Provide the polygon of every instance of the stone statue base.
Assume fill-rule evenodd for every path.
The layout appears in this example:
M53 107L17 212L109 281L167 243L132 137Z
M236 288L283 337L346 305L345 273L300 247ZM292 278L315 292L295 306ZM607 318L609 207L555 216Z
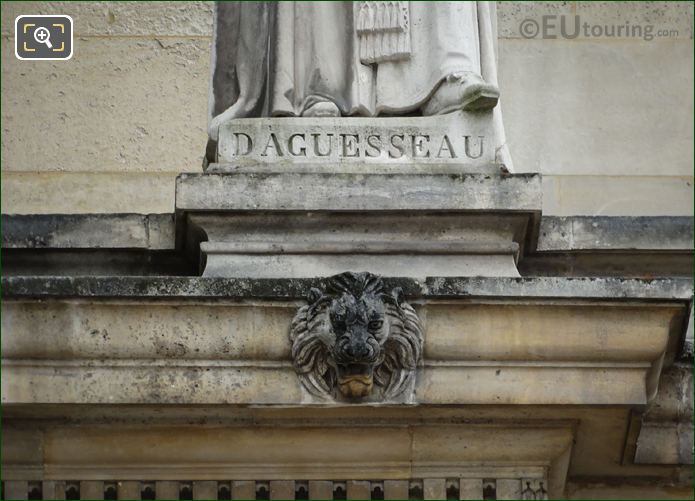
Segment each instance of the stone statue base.
M534 239L541 207L541 185L539 175L442 174L324 174L287 172L269 173L183 174L178 178L176 200L178 217L186 222L179 242L200 265L199 272L206 277L297 278L333 275L348 270L366 271L387 276L404 276L422 278L429 276L519 276L515 263Z
M272 170L300 172L411 172L417 170L443 168L450 172L475 172L495 173L500 171L499 165L495 165L495 138L491 111L469 112L460 111L443 115L425 117L415 116L381 118L256 118L232 120L220 126L215 159L207 168L205 172L234 172L254 170L268 171Z
M540 176L514 176L496 160L493 111L459 111L442 115L368 118L290 117L235 119L220 125L214 163L208 165L203 175L181 175L177 181L176 208L186 223L185 235L179 235L203 277L299 278L334 275L349 270L389 276L519 276L516 265L536 227L541 207Z

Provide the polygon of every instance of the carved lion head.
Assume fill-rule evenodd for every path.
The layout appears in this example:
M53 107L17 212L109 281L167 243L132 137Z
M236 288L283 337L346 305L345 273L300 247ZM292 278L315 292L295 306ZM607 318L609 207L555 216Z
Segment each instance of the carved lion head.
M302 383L309 392L320 397L334 396L336 387L342 396L349 399L364 398L378 392L384 398L393 398L409 388L422 352L423 337L419 320L413 308L402 300L402 291L397 288L390 293L385 292L381 278L372 274L348 272L329 278L328 294L312 287L308 297L308 304L300 308L292 322L290 334L294 367Z

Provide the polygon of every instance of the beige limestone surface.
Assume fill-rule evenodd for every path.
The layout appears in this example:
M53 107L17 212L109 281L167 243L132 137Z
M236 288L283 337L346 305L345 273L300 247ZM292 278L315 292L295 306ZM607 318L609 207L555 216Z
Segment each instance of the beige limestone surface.
M290 355L289 326L296 310L303 302L279 304L268 303L244 304L227 303L141 304L126 302L53 301L49 302L5 301L3 305L2 330L10 334L2 337L2 354L7 359L99 359L106 353L111 359L252 360L279 361L288 360ZM590 361L599 358L622 361L656 358L667 342L671 320L678 308L665 304L647 308L643 305L611 304L532 303L528 304L466 304L438 301L423 305L414 305L426 329L424 351L426 360L559 360ZM561 325L563 343L554 343Z
M139 304L134 302L53 301L48 303L6 300L3 304L3 337L3 404L111 403L116 404L189 404L331 405L304 392L290 364L288 328L298 303L239 303L219 302ZM415 306L425 327L424 363L418 372L416 390L410 404L646 404L654 395L663 360L679 336L678 319L682 319L682 307L672 303L641 303L528 301L512 304L496 301L479 303L430 301ZM561 330L564 343L554 341Z
M392 426L386 423L364 427L357 427L338 422L323 426L289 423L280 427L271 423L252 426L167 426L151 427L120 425L106 427L97 425L65 426L47 423L40 439L40 448L22 464L12 450L4 449L4 464L11 479L32 478L50 480L77 478L84 481L107 480L179 480L182 476L199 481L229 478L244 480L271 479L270 490L276 489L277 499L292 498L281 495L293 480L360 479L348 481L348 492L353 491L351 498L360 498L369 492L369 480L428 478L435 476L474 478L542 479L556 496L562 492L572 447L573 429L571 420L530 423L510 421L498 424L478 424ZM7 435L10 443L23 438L12 428ZM501 442L507 447L494 447Z
M255 423L271 426L285 426L299 423L313 426L334 423L371 425L387 422L396 427L406 426L410 423L444 423L504 421L524 422L577 420L576 443L573 448L572 474L580 477L597 476L666 476L673 470L665 466L620 464L631 410L624 406L532 406L513 405L441 407L421 406L393 407L366 407L362 406L311 408L291 407L287 408L212 406L195 406L169 405L164 416L159 406L86 405L77 410L74 406L54 405L29 406L17 405L7 409L6 417L14 419L11 432L3 442L3 457L12 457L14 462L28 464L43 456L42 435L27 418L40 408L47 423L63 423L66 418L76 425L100 423L117 413L126 428L157 418L162 425L181 426L191 423L205 423L212 426L234 423L241 426Z

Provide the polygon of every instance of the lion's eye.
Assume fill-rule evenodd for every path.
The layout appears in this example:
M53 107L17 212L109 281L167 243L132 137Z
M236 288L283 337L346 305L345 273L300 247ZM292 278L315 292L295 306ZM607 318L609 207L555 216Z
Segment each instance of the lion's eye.
M368 328L371 330L377 330L381 328L383 324L383 321L379 320L373 320L368 323Z

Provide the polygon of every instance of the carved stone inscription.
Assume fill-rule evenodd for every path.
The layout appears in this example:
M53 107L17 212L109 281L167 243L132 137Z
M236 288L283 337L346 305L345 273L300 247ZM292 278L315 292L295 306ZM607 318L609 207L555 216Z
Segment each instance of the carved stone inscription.
M290 331L293 365L302 384L313 395L322 398L341 398L356 400L372 397L376 399L391 399L412 391L416 370L422 355L423 336L419 319L413 308L403 300L401 290L386 291L380 277L367 273L346 273L331 277L327 294L315 288L310 291L307 305L300 308L293 320Z
M257 154L262 157L316 158L327 157L337 157L341 159L354 158L371 158L386 157L390 159L408 158L412 159L425 158L448 159L465 158L474 160L482 157L485 140L484 136L475 137L468 135L463 136L435 135L420 133L413 134L393 133L385 135L380 133L363 134L355 133L294 133L288 136L273 132L260 137L253 137L246 132L233 132L230 153L235 157L242 157Z
M340 119L240 119L226 124L220 129L217 158L217 163L235 163L318 162L397 163L402 162L476 164L491 164L495 159L489 127L489 114L458 113L456 121L449 117L413 117L375 120L354 118Z

